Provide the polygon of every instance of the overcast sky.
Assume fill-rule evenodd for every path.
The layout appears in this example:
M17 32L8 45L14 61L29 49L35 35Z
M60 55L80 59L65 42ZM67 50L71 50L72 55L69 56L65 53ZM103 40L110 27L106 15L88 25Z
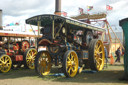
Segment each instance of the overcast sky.
M41 14L53 14L55 10L55 0L0 0L0 9L4 10L3 11L3 25L6 24L13 22L24 22L24 20L30 17ZM111 25L115 25L118 29L119 30L122 28L119 28L119 20L123 19L124 18L128 17L128 0L62 0L62 11L64 11L68 13L68 16L74 16L79 14L78 9L79 7L83 8L85 13L87 12L87 6L93 6L93 10L88 13L97 13L106 12L106 5L109 5L113 7L113 10L108 12L107 17L108 20Z

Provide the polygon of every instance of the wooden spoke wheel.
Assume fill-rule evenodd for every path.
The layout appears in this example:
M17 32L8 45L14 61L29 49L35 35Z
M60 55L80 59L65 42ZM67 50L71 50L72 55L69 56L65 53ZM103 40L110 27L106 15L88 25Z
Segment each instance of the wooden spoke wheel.
M21 43L21 48L24 53L26 50L30 48L30 44L27 40L23 40Z
M50 73L51 67L51 57L48 51L40 51L37 55L35 61L35 69L37 73L41 76L48 75Z
M90 68L93 70L99 71L103 69L105 56L104 48L103 44L101 40L93 39L95 40L92 40L89 46L89 56Z
M63 70L66 77L73 77L77 74L79 62L78 64L78 57L75 51L71 50L70 50L66 52L63 58L63 65L62 63L63 67Z
M35 64L34 63L37 52L38 51L34 48L31 48L27 50L26 51L24 54L24 65L26 68L33 69L35 68Z
M12 65L12 61L10 57L8 55L4 54L0 56L0 72L5 73L10 71Z

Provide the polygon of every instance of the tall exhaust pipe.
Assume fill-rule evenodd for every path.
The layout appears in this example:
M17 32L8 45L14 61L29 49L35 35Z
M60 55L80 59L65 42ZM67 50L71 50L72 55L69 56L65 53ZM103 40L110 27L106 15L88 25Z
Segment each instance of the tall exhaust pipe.
M54 14L62 16L61 15L61 0L56 0L55 3L55 13Z
M2 27L2 10L0 8L0 30L4 29Z

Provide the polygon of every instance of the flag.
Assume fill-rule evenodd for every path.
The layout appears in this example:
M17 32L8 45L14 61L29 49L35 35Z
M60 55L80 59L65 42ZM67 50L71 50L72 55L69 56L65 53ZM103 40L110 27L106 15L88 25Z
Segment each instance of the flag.
M10 24L6 24L6 26L10 26Z
M114 8L112 6L108 5L106 5L106 10L108 11L110 11Z
M15 24L14 23L10 23L10 26L14 26Z
M63 16L67 16L67 12L63 12L61 13Z
M15 25L19 25L18 21L17 23L16 21Z
M87 11L89 11L93 9L93 6L87 6Z
M83 9L79 7L79 10L80 14L83 14Z

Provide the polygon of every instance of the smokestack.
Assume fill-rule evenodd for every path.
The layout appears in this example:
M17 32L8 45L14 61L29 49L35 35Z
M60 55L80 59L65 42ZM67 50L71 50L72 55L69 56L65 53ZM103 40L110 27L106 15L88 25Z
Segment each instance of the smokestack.
M2 26L2 10L0 8L0 30L3 29Z
M61 15L61 0L56 0L55 5L55 13L54 14L62 16Z

